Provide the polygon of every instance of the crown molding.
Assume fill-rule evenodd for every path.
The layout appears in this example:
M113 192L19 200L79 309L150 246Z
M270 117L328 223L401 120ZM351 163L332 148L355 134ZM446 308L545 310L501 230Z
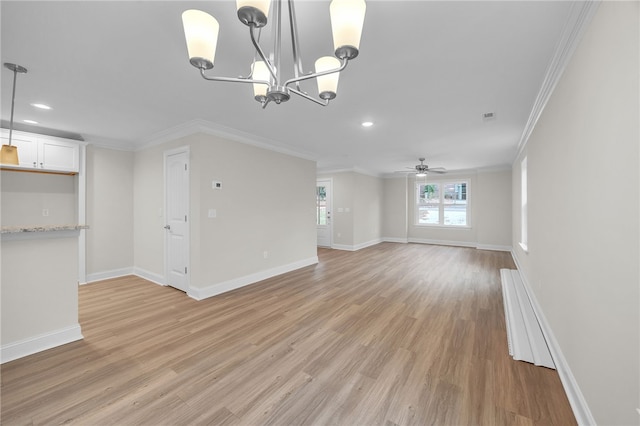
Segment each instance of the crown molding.
M184 137L199 133L207 134L242 143L264 149L316 162L316 158L312 153L295 150L276 141L247 133L239 130L224 126L200 119L195 119L167 129L150 136L140 141L136 146L135 151L139 151Z
M490 166L472 169L447 170L446 175L436 174L431 174L432 179L445 179L451 177L467 176L487 173L491 173L509 171L509 173L512 169L512 164L502 164L500 165ZM388 179L411 179L412 172L410 171L405 174L393 173L388 173L383 175L383 178ZM427 170L427 174L429 177L429 173Z
M516 155L514 161L519 157L535 127L554 90L589 24L596 12L600 4L600 0L595 0L591 1L579 1L573 2L566 22L554 54L547 68L545 77L539 91L520 139Z
M486 173L490 173L506 171L511 171L512 169L512 164L500 164L502 165L489 166L476 169L474 170L479 174Z
M133 152L135 149L134 145L129 141L127 141L112 139L97 137L88 136L86 140L87 144L94 147L112 150Z
M328 169L317 169L317 175L327 175L341 173L355 173L369 176L378 178L382 178L385 176L382 174L376 173L357 167L350 168Z

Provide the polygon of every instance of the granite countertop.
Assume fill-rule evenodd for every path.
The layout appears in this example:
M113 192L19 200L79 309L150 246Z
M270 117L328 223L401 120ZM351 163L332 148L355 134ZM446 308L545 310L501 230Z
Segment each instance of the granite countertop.
M44 225L42 226L25 226L3 227L0 228L0 233L3 234L27 233L36 232L68 231L86 229L90 227L87 225Z

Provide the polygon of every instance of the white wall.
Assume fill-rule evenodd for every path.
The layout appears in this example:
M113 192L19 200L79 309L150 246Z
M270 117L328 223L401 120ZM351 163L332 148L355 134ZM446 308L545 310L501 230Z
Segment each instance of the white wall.
M407 177L393 178L383 179L383 215L382 231L383 239L388 241L407 242L407 236L408 214L407 209L408 205L407 192Z
M163 165L163 151L180 146L180 142L173 142L134 153L133 192L134 199L133 208L134 232L134 263L136 272L159 283L164 283L164 228L165 224L164 220Z
M107 149L88 145L86 159L87 169L87 192L86 201L87 223L90 227L86 232L86 261L87 281L93 281L105 277L130 273L133 267L133 152Z
M509 249L511 245L512 219L511 215L512 193L511 170L491 172L481 172L476 175L477 187L473 199L474 204L476 205L474 223L477 227L476 239L479 247L492 247Z
M369 245L380 242L382 237L383 186L382 179L367 175L355 173L354 189L353 194L354 234L353 238L354 246L359 247L365 245Z
M46 235L19 236L3 235L1 246L2 295L1 302L1 340L3 361L13 359L68 342L56 334L66 330L74 329L73 334L79 337L78 312L78 250L77 233L51 232ZM10 347L15 344L19 356L15 356L14 350Z
M332 178L332 196L333 206L332 221L333 219L332 228L333 233L332 240L333 245L340 247L354 247L354 205L355 173L349 172L344 173L324 174L319 175L318 178Z
M598 424L617 425L639 424L640 418L636 409L640 404L640 347L639 198L639 65L639 2L603 2L565 71L520 157L514 162L513 185L513 247L520 269L532 289L566 363ZM520 160L525 154L528 166L528 254L518 247L520 232Z
M384 190L385 205L383 222L384 238L390 241L398 241L407 240L415 242L437 243L468 246L488 249L509 250L511 246L511 198L511 170L496 170L464 173L452 173L428 177L430 182L441 182L455 180L466 180L469 184L469 227L448 227L420 226L415 224L415 179L411 177L407 179L393 178L385 179Z
M2 199L1 208L2 226L35 226L69 224L77 224L77 205L76 184L78 176L16 172L11 171L1 171L1 195ZM48 216L42 216L45 208L48 212Z
M2 363L82 338L78 321L78 287L79 265L78 236L80 231L54 231L27 233L3 234L1 240L1 328L0 339ZM6 227L32 227L52 225L78 225L78 189L81 175L64 175L7 171L1 171L1 226Z
M192 226L198 226L199 245L192 244L192 253L200 253L200 268L194 263L194 285L201 287L211 285L266 270L276 268L317 257L316 243L315 190L316 177L315 162L239 143L203 135L192 144L192 200L197 200L200 205L192 204L192 215L199 212L199 217L193 216ZM223 187L219 190L212 189L212 180L222 181ZM214 220L207 217L208 209L216 209L217 216ZM268 258L264 259L264 252L268 252Z
M206 294L206 290L220 284L295 264L316 259L315 198L315 166L314 162L203 134L196 134L135 153L134 168L134 256L136 270L161 282L164 274L163 163L163 151L182 146L190 146L190 223L191 241L190 286L195 289L205 289L199 294ZM213 190L212 180L223 181L222 190ZM208 209L215 209L217 218L208 218Z
M333 210L332 214L333 222L333 247L341 249L354 250L380 242L382 238L383 217L384 193L383 179L355 172L337 172L335 173L320 173L317 178L331 178L333 183L332 187L333 193L332 199L333 203Z

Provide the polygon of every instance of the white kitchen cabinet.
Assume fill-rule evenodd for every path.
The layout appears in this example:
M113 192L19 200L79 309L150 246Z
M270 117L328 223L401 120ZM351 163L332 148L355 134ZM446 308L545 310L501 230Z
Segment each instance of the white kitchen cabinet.
M12 139L12 144L16 146L18 150L18 154L19 166L2 165L4 169L29 170L33 170L55 172L78 173L79 169L80 149L80 144L74 141L48 136L14 131ZM1 138L3 144L8 144L9 136L9 131L2 128Z
M19 167L36 167L38 151L36 138L27 136L23 134L17 134L14 132L12 139L12 145L16 146L18 151ZM9 145L9 132L2 129L2 133L0 138L2 141L2 145Z
M75 172L79 172L79 145L74 143L58 140L52 140L41 138L38 141L38 167L49 170Z

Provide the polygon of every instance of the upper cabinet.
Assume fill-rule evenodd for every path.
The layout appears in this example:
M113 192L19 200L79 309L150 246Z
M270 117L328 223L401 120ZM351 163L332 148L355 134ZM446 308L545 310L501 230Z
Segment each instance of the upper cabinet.
M79 144L56 140L39 139L38 144L38 167L50 170L77 172L79 171Z
M18 151L19 167L36 167L37 163L37 156L38 152L36 138L23 133L13 132L12 145L16 146ZM1 129L0 139L1 139L3 145L9 145L9 132L5 129Z
M13 131L12 144L17 147L19 166L2 164L2 169L10 169L26 171L60 172L65 173L79 173L80 144L74 141L50 136ZM3 145L9 144L9 131L6 129L1 129L0 138Z

